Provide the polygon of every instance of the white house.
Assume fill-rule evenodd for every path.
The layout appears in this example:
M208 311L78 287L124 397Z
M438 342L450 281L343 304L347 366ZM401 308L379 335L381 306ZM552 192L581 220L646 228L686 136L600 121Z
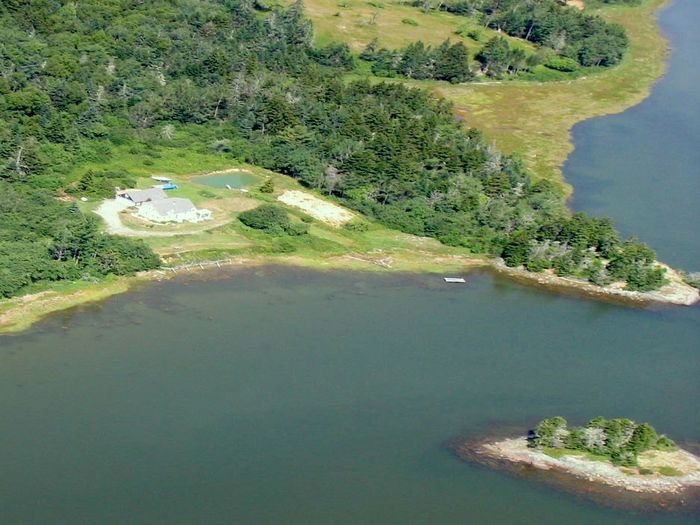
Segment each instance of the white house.
M145 202L138 207L138 209L134 215L141 218L154 222L172 222L181 223L185 221L195 223L212 219L212 214L210 210L202 209L197 209L189 199L181 198L163 198L165 199Z

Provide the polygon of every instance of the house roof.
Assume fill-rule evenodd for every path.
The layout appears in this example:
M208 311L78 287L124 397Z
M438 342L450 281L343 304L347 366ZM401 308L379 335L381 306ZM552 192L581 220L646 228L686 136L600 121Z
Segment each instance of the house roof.
M167 199L166 193L161 188L151 188L143 190L126 190L121 194L134 202L138 204L143 202L156 201Z
M167 198L167 199L152 201L150 204L157 213L163 216L165 216L171 213L186 213L196 209L193 203L189 199L181 198Z

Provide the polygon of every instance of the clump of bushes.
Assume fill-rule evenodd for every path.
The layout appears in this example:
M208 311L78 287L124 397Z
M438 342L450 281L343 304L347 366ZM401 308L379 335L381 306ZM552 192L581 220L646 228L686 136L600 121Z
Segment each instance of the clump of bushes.
M369 229L369 225L366 221L359 219L354 219L344 225L344 228L349 231L356 232L365 232Z
M459 36L472 39L476 42L481 42L483 38L484 34L481 29L471 27L470 25L464 25L456 30L455 33Z
M308 225L301 223L293 223L284 209L278 206L271 204L264 204L256 208L239 214L239 220L248 227L259 230L274 236L296 236L308 233Z
M417 21L413 19L409 18L403 18L401 23L412 26L417 26L419 25Z
M640 453L650 450L672 451L677 450L675 443L664 435L658 435L653 427L646 423L638 424L628 419L606 419L598 417L591 420L583 427L568 427L565 418L558 416L540 422L528 438L528 445L533 448L541 448L580 451L608 458L613 464L621 466L637 466L637 458Z
M261 193L266 193L270 194L274 192L275 187L272 178L269 178L261 185L260 190Z
M571 58L563 56L557 55L552 55L547 58L544 64L547 68L559 71L566 72L574 72L580 69L580 67L577 61Z

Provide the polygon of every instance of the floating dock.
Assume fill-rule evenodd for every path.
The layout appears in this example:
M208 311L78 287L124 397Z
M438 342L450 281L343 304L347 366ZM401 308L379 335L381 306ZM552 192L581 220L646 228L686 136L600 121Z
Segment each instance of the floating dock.
M447 283L466 283L466 281L464 278L456 277L444 277L444 281Z

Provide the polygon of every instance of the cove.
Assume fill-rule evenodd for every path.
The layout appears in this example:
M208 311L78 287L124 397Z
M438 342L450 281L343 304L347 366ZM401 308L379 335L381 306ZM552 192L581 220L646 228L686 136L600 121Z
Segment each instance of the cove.
M700 53L700 36L695 23L700 19L700 2L693 0L675 0L659 13L660 24L672 47L667 73L652 90L651 96L637 106L617 115L593 119L577 124L573 130L574 151L563 168L565 178L575 187L571 207L593 214L612 217L616 225L626 236L635 235L655 248L661 260L689 271L700 271L700 243L697 229L700 222L700 207L698 201L700 186L700 71L697 64Z

